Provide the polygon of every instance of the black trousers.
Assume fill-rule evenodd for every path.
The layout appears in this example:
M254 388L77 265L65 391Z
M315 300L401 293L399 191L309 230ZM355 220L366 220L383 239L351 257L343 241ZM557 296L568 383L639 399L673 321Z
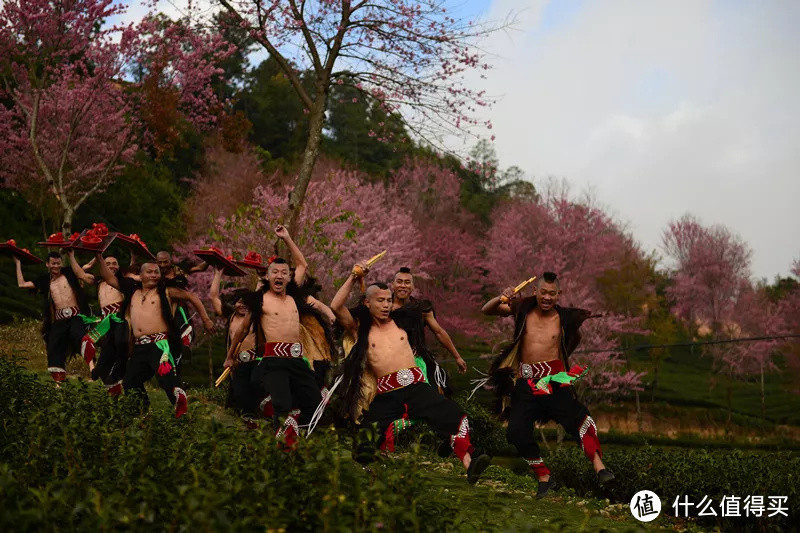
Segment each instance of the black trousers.
M283 420L293 409L299 409L300 413L297 419L299 426L308 424L316 408L321 401L321 394L313 372L306 361L301 358L264 357L258 364L251 378L261 385L272 397L272 403L274 411L273 420L278 428Z
M552 382L552 393L545 395L534 395L531 388L525 379L519 378L511 395L510 417L507 429L507 440L516 447L521 456L527 459L540 457L540 449L534 437L534 423L553 420L562 426L569 435L580 445L579 430L581 424L589 414L588 408L576 399L571 387L565 387Z
M75 316L70 318L54 321L51 325L46 340L46 347L48 362L48 367L55 368L65 369L67 358L70 353L76 354L80 353L81 342L86 330L81 317Z
M134 345L132 357L127 361L123 385L126 393L131 392L140 394L146 406L150 404L144 386L146 382L156 375L159 386L163 389L169 400L173 405L176 400L174 389L181 386L174 368L162 377L156 374L163 351L153 343L148 344Z
M448 438L458 433L459 427L465 414L462 408L455 402L440 394L437 389L426 383L414 383L405 387L377 395L370 405L368 410L363 417L363 423L368 424L376 423L380 438L379 444L383 443L387 429L391 423L407 414L408 418L427 422L440 438Z
M109 326L109 330L103 339L100 354L96 365L92 373L93 379L101 379L104 384L108 386L116 384L124 378L128 356L129 346L129 329L127 321L117 322L112 320Z
M264 389L263 382L263 377L256 372L259 362L257 361L250 361L248 362L239 362L232 371L231 382L231 402L234 408L241 412L242 414L254 417L257 415L260 402L265 397L267 393Z

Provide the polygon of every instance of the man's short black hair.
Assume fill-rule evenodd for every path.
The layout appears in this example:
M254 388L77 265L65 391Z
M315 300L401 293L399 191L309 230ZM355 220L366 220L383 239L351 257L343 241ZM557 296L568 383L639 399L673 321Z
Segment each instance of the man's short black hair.
M245 298L250 291L244 288L237 288L230 292L228 296L229 301L235 304L238 301Z
M405 267L405 266L399 269L397 273L410 274L412 274L411 270L409 267Z
M158 267L158 264L154 261L145 261L139 265L139 273L143 275L146 266L149 265L153 265L157 267Z
M270 267L272 264L288 264L287 260L281 257L278 257L274 259L269 263Z
M560 289L560 283L556 273L549 271L547 271L542 274L541 278L538 278L536 286L540 288L542 283L549 283L554 284Z
M51 259L62 259L60 252L56 251L52 251L47 254L48 261Z

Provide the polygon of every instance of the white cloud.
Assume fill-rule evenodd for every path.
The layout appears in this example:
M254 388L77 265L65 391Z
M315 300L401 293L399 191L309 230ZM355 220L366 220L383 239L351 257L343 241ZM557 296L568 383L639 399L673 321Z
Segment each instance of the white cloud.
M794 257L800 256L800 211L795 206L800 195L800 182L795 175L800 165L800 101L796 98L800 84L800 2L587 2L567 10L561 2L497 0L486 17L491 19L503 18L511 9L520 12L518 31L496 34L485 45L497 58L488 82L488 92L503 96L491 112L498 155L503 165L517 164L538 178L555 176L566 177L580 189L590 187L601 201L617 212L648 249L659 247L661 231L670 219L691 211L708 224L722 223L741 235L754 249L753 274L771 279L776 273L787 273Z

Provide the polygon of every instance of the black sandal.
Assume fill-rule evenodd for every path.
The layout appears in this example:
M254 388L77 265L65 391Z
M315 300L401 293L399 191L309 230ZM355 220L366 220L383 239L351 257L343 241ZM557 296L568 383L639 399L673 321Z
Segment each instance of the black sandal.
M552 479L547 481L539 481L537 490L536 499L541 499L545 497L549 492L552 487Z
M473 485L477 482L481 475L491 463L491 457L486 454L482 454L472 458L469 466L467 470L467 479L469 484Z

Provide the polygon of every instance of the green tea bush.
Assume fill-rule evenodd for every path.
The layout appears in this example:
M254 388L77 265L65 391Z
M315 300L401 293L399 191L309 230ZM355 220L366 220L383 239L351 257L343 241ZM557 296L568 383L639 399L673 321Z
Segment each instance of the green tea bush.
M547 465L562 484L573 489L581 496L607 497L616 502L629 502L636 492L646 489L657 493L662 501L662 513L675 514L672 505L677 495L688 495L690 501L697 505L705 495L712 499L719 515L722 495L745 497L752 495L763 495L766 506L768 496L788 496L788 517L768 517L766 512L762 518L719 518L716 524L724 530L785 531L800 515L800 457L788 452L765 454L746 453L738 450L671 449L667 450L648 446L626 449L624 453L608 454L603 460L617 478L607 489L599 489L590 463L578 446L563 446L545 456ZM689 515L698 515L696 508Z
M367 472L350 458L351 443L346 435L330 429L316 431L312 439L301 441L293 454L280 451L270 429L248 431L221 423L210 414L217 407L192 401L188 416L176 421L168 409L154 409L143 417L129 397L109 398L101 386L72 380L58 389L10 361L0 360L0 531L112 530L197 531L354 531L393 530L443 531L456 527L457 505L437 496L428 486L424 469L413 455L376 464Z

